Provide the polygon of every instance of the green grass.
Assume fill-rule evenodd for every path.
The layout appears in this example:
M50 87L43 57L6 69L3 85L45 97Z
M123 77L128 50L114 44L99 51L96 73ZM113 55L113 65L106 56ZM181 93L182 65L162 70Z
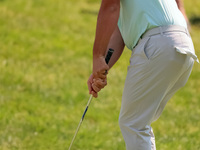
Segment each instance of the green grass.
M96 19L100 3L100 0L28 0L30 1L20 0L11 1L5 0L0 0L0 109L0 150L63 150L68 148L75 131L86 105L89 96L86 83L92 69L92 50L95 31ZM108 80L109 84L99 95L99 99L93 100L73 146L74 150L125 150L125 145L118 124L118 118L121 102L121 98L126 72L126 68L129 62L130 51L126 49L121 58L114 68L110 71ZM189 80L185 87L180 90L169 102L160 119L153 124L158 150L200 150L200 108L200 81L199 77L200 73L200 67L195 63L193 71ZM198 56L200 57L200 45L199 41L200 29L200 24L198 20L200 17L200 4L199 0L193 0L193 2L185 1L186 12L191 21L192 28L191 33Z

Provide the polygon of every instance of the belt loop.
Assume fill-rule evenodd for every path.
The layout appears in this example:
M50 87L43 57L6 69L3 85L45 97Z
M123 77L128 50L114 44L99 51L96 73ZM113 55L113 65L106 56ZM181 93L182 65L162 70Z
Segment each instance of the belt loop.
M159 30L161 35L163 36L163 34L162 27L160 25Z

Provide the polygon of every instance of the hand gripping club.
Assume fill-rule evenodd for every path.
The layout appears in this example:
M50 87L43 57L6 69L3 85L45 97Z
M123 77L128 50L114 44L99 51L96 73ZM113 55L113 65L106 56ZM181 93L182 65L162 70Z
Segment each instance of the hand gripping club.
M70 150L75 139L78 132L83 121L87 111L92 100L93 96L91 95L86 106L85 110L79 123L73 138L71 142L70 146L68 150ZM113 49L109 49L106 56L105 60L108 65L108 63L114 51Z

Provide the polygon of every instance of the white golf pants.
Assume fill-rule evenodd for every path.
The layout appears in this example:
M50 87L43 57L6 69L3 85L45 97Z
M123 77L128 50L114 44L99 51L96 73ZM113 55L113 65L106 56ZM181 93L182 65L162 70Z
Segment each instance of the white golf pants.
M133 50L132 55L130 59L130 66L128 67L128 71L125 83L124 92L123 92L121 109L119 119L120 128L125 141L127 150L156 150L154 134L152 129L150 125L154 121L158 119L162 112L165 106L168 101L174 94L178 89L184 86L188 79L191 72L193 66L194 60L198 61L197 57L195 54L193 44L190 36L188 32L185 28L178 26L166 26L162 27L158 27L150 30L145 33L140 40L137 45Z

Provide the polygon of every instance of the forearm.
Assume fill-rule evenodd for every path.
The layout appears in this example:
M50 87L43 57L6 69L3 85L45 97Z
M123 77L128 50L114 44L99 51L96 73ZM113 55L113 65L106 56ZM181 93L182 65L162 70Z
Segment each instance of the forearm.
M122 37L118 27L116 27L115 30L112 35L110 39L110 41L108 45L108 48L107 49L111 48L115 51L114 52L110 60L108 66L109 64L109 68L110 68L117 62L121 55L124 49L125 45Z
M188 19L186 13L185 12L183 0L176 0L177 5L180 11L181 11L187 22L188 24Z
M110 60L108 64L109 67L106 69L110 69L117 61L121 55L124 49L124 47L125 45L120 32L118 28L119 27L116 27L110 39L107 49L111 48L115 50L114 51ZM106 78L105 69L103 73L105 77L101 77L99 76L94 73L91 75L88 81L88 85L89 93L96 97L98 96L98 92L103 88L106 86L107 82ZM95 78L95 76L97 76L99 77ZM100 75L102 76L102 74Z
M112 34L117 26L118 18L119 18L120 4L120 0L102 0L101 6L99 12L97 22L96 33L93 50L93 72L91 76L88 81L88 86L90 93L91 94L95 97L97 97L97 93L107 84L106 79L107 71L109 70L109 66L107 65L105 61L105 57L108 45L109 42Z
M105 56L106 50L107 52L107 47L111 36L113 32L117 25L117 23L119 16L120 4L119 0L102 0L102 2L98 16L97 23L95 40L93 50L93 59L94 61L96 57L100 57Z
M178 7L181 11L182 8L184 8L183 1L181 0L176 0L176 2L178 6Z

